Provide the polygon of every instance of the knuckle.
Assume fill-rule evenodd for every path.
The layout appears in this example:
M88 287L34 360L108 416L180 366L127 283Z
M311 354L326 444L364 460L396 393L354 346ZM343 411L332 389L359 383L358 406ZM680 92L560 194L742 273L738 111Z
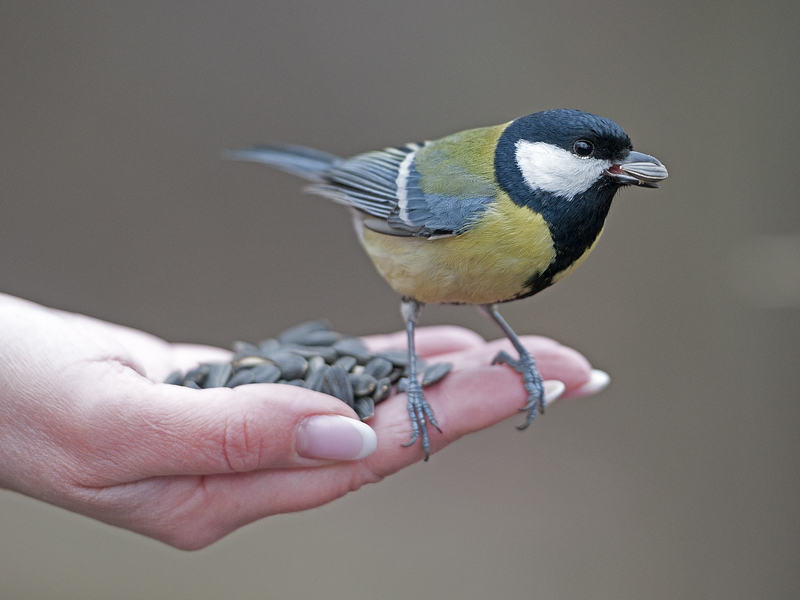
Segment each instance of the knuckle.
M239 414L228 418L225 425L221 441L221 451L226 463L233 472L242 472L251 471L259 468L262 462L264 448L258 425L259 420L252 410L244 410Z

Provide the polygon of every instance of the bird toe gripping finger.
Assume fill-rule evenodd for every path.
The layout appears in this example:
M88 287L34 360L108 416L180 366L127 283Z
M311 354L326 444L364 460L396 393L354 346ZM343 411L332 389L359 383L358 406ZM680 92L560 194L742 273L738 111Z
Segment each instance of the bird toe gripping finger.
M430 450L430 443L427 428L428 421L441 433L441 431L435 418L432 410L424 397L421 386L418 382L410 382L407 391L407 406L412 428L410 441L402 445L405 447L411 446L421 437L423 450L425 454L425 461L429 460Z
M495 357L492 362L492 364L506 364L510 366L517 372L521 374L523 373L519 360L515 359L509 354L505 351L500 351Z
M517 427L521 430L526 429L533 421L538 412L544 414L545 402L543 380L536 367L534 359L511 328L499 313L495 304L481 306L483 310L499 325L519 354L519 359L515 359L504 351L500 351L494 360L493 364L503 363L511 366L514 370L522 375L524 386L528 394L528 401L521 411L527 411L526 420L522 426Z
M513 368L516 372L521 374L525 388L528 393L528 399L526 405L518 410L527 412L525 423L517 428L524 431L534 420L537 412L544 414L545 405L544 400L544 391L543 380L536 367L534 359L526 352L522 354L519 359L515 359L506 352L501 350L493 361L493 364L506 364Z

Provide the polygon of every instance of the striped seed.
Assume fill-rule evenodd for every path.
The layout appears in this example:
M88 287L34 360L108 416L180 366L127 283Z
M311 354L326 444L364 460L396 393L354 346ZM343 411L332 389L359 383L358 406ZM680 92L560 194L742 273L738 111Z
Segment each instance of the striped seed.
M392 363L385 358L375 357L366 364L364 368L364 374L370 375L376 379L380 379L389 375L394 368Z
M211 367L207 364L202 364L187 372L184 378L184 383L192 381L202 388L204 382L210 371Z
M421 385L424 387L430 386L438 382L442 379L449 373L453 366L451 363L444 362L440 363L435 363L427 367L423 372Z
M356 399L353 407L361 420L365 421L374 416L375 408L375 404L372 398L368 397Z
M376 383L376 387L372 395L373 401L377 404L388 398L391 393L392 383L388 377L380 378Z
M323 392L323 382L326 374L330 367L324 363L322 366L311 370L306 379L305 386L307 389L319 392Z
M330 331L332 327L330 322L322 318L321 320L306 322L288 329L281 333L278 338L281 343L297 343L297 339L300 338L309 333L317 331Z
M252 369L241 369L232 376L226 383L225 387L233 388L242 385L253 383L254 379L254 375Z
M183 373L179 370L174 371L168 375L164 382L166 384L177 385L181 385L184 379Z
M328 330L319 330L317 331L310 331L304 334L293 337L292 342L298 344L308 346L330 346L342 339L342 334Z
M218 363L210 365L210 370L203 385L204 388L212 388L223 387L231 376L233 369L230 362Z
M280 379L281 375L281 370L274 364L267 362L256 366L251 369L253 376L253 383L274 383Z
M340 356L351 356L356 358L358 364L365 365L372 357L372 355L364 344L360 339L353 337L346 337L332 345L333 347Z
M354 404L354 398L353 389L347 374L341 366L335 365L329 368L324 378L323 390L330 390L329 394L338 398L346 403L352 408Z
M359 375L349 374L349 379L352 386L354 395L357 396L367 396L371 394L375 391L377 384L377 380L370 375L363 374Z
M356 365L357 361L353 356L342 356L335 361L333 365L338 365L342 367L346 372L350 372Z

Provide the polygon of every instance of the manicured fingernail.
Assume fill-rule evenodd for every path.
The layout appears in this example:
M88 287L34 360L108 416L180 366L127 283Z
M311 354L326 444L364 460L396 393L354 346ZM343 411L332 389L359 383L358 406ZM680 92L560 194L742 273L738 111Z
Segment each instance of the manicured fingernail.
M339 415L320 415L306 418L299 424L296 436L296 451L301 457L316 459L349 460L355 460L363 458L371 454L377 448L377 437L373 429L360 421Z
M556 380L549 380L542 382L544 383L545 397L545 404L549 404L557 400L564 392L566 388L563 382Z
M597 369L593 369L591 373L589 381L580 387L570 392L569 396L573 398L590 396L598 393L607 387L610 382L610 375L604 371Z

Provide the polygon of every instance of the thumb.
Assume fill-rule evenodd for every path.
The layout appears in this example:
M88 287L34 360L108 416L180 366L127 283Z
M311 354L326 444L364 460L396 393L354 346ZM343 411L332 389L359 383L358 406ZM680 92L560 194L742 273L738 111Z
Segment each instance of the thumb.
M233 473L275 468L320 466L334 460L356 460L371 454L378 444L375 432L360 420L346 404L332 397L295 386L272 384L250 384L231 389L225 388L198 390L173 385L152 383L137 375L135 385L124 376L118 377L119 393L94 421L93 431L105 430L115 451L114 461L121 469L114 478L119 483L153 476Z

